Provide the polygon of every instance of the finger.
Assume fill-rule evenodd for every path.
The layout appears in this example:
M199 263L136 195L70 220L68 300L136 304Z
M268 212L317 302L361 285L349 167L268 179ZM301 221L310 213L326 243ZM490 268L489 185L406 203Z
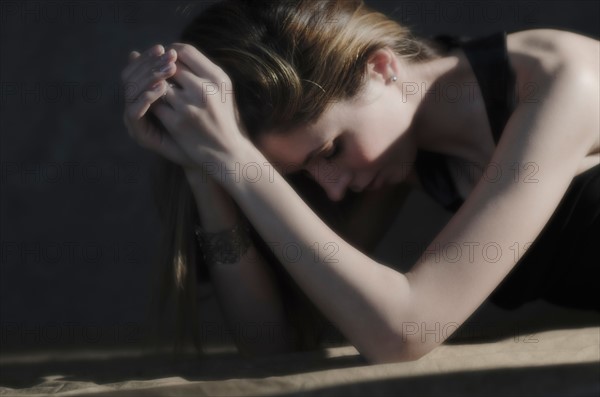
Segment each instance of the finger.
M150 70L154 68L158 64L162 62L160 57L168 57L169 55L165 56L164 54L161 55L153 55L144 57L143 55L137 60L133 61L136 63L135 68L131 70L125 81L128 85L132 85L138 88L143 88L144 84L142 81L144 77L148 75Z
M151 110L155 116L156 115L163 125L168 131L173 131L169 129L173 126L173 118L175 115L174 109L165 102L159 100L154 103Z
M198 85L198 77L183 63L178 58L175 63L176 67L176 71L169 79L177 84L178 88L185 91L185 90Z
M151 65L149 65L148 75L151 82L155 82L168 76L170 77L176 70L177 53L173 50L168 50Z
M122 82L124 85L124 90L123 90L126 101L131 96L130 92L132 91L136 91L134 85L129 82L124 80L123 77L123 73L121 77L122 78ZM142 54L135 50L131 52L130 52L128 56L128 66L132 65L136 59L138 59L141 55Z
M204 78L200 78L191 72L185 65L180 62L176 62L177 70L173 76L166 81L173 81L177 84L166 89L165 100L175 109L181 109L185 107L189 104L194 104L204 108L207 104L208 98L217 95L224 99L223 90L224 85Z
M140 57L141 55L142 54L138 52L134 50L135 51L130 52L128 57L129 61L130 62Z
M175 84L167 81L167 85L163 94L159 102L166 102L171 108L175 109L179 109L187 103L188 103L183 96L182 89L178 88Z
M160 98L164 94L166 87L166 82L160 81L157 87L150 89L145 91L134 101L126 107L125 111L127 118L131 121L132 125L139 121L146 113L151 105Z
M209 78L213 80L219 80L223 73L222 69L215 64L207 57L194 47L188 44L178 43L173 43L167 46L167 49L174 49L178 55L178 59L188 67L196 76L200 77Z
M139 75L133 76L127 84L127 88L125 91L125 97L128 102L133 102L142 92L158 82L166 79L172 76L176 71L176 67L174 61L177 57L171 53L165 53L165 58L156 58L153 63L149 63L141 67L139 71ZM163 68L168 65L168 68Z
M159 123L151 122L149 117L145 117L138 120L126 114L124 120L128 133L133 140L141 146L146 148L155 149L162 145L166 139L166 145L168 147L170 142L174 142L172 138L170 140L166 138L167 132L163 125L159 124L163 122L158 119ZM171 147L168 151L173 155L175 154L175 148ZM174 155L168 158L175 160ZM152 114L156 117L156 114Z
M172 137L169 136L168 133L163 133L158 137L152 137L148 145L148 148L162 155L170 160L175 163L180 163L182 155L179 147Z
M145 75L137 77L135 80L129 83L125 92L125 99L127 103L133 103L137 101L138 97L144 93L145 91L154 89L155 85L162 81L163 82L174 74L176 69L171 62L171 67L164 72L157 71L156 73L149 70L145 72Z
M153 46L142 54L137 58L130 62L123 70L121 74L121 79L123 83L127 83L130 79L132 75L135 75L140 66L157 57L163 54L165 50L163 46L159 44Z
M165 131L161 131L157 128L152 128L150 129L146 129L145 132L136 134L133 138L140 146L152 150L157 153L176 163L180 163L182 156L181 150L173 138Z
M175 85L168 87L164 98L172 108L177 109L191 101L195 102L201 100L202 102L206 99L205 96L214 94L218 92L218 87L210 86L216 84L205 79L201 79L197 76L184 64L178 60L175 64L177 68L174 74L166 81L175 83Z

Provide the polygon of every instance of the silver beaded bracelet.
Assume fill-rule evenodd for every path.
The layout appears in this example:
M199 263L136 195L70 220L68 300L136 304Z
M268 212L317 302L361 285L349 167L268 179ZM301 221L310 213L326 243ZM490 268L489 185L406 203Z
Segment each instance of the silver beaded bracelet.
M245 219L229 229L214 233L206 232L200 225L196 225L195 229L195 233L205 261L209 266L225 264L234 264L239 262L241 258L248 250L252 242L250 236L249 225Z

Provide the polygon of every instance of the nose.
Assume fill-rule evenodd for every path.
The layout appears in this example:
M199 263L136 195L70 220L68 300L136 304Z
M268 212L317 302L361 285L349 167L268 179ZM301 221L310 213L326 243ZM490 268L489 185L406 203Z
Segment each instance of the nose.
M319 185L323 188L330 200L337 202L342 200L346 193L351 177L350 173L339 170L330 165L331 166L314 166L308 170L311 175Z

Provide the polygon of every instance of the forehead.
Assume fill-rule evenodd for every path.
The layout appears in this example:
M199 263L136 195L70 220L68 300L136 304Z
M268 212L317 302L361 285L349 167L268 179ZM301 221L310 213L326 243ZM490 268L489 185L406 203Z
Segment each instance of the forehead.
M314 125L307 125L284 131L270 131L261 135L257 147L281 174L286 174L295 172L302 169L302 163L308 154L316 148L322 146L325 141Z
M332 138L341 127L343 108L340 104L336 103L329 107L316 122L306 124L293 128L284 131L276 129L261 134L256 146L274 166L281 173L290 173L298 171L302 168L302 163L308 154L314 150L320 148Z

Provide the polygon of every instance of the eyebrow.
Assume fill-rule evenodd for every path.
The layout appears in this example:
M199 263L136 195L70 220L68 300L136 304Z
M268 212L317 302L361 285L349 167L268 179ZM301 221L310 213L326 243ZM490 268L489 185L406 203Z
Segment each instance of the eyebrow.
M301 166L306 166L313 157L324 148L325 145L323 145L319 147L310 152L302 163Z

